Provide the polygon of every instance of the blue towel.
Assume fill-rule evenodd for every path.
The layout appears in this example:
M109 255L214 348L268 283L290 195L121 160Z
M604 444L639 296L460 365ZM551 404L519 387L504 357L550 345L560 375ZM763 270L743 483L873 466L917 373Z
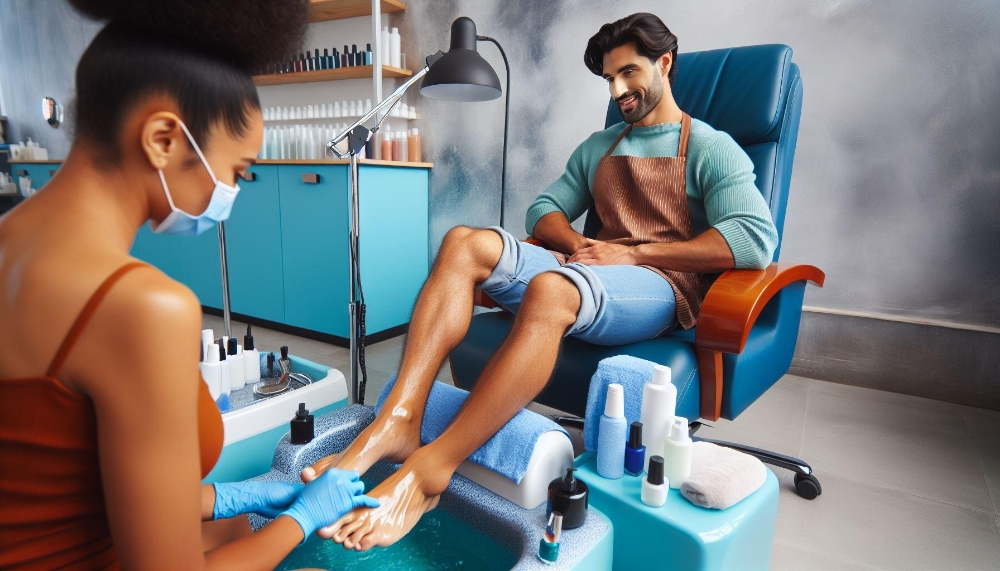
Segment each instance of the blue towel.
M533 452L534 444L543 433L555 430L569 436L564 429L548 418L527 410L522 410L509 421L491 438L471 455L468 459L501 475L517 484L523 479ZM426 444L434 440L443 433L468 397L467 391L436 381L433 385L425 411L421 428L421 442ZM376 406L376 411L380 410L396 380L394 375L380 393Z
M601 416L604 412L608 385L613 383L622 384L624 391L624 409L627 425L640 420L641 412L641 404L644 386L652 377L655 363L627 355L619 355L601 360L595 373L591 380L585 414L584 435L584 444L587 451L596 452L598 445L598 435Z

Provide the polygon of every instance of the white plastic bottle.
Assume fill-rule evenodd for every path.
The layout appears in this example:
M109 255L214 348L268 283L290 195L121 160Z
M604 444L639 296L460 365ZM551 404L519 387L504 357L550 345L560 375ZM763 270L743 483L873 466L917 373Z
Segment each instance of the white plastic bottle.
M216 342L215 346L219 353L220 364L220 381L221 393L229 396L231 393L231 381L230 362L228 361L225 348Z
M208 386L210 394L213 400L217 400L222 393L222 388L220 358L218 347L213 341L204 346L205 354L205 361L200 364L201 377Z
M401 67L401 40L398 28L393 27L391 31L390 36L390 65L397 68Z
M380 53L380 60L383 65L390 65L390 51L391 37L388 26L384 26L381 33L381 42L379 47Z
M663 449L664 467L665 476L671 489L679 489L684 481L690 476L692 459L692 441L689 435L688 420L682 417L676 417L670 434L664 441Z
M240 352L236 338L229 338L228 341L227 361L229 361L230 375L230 386L231 390L236 390L241 389L245 386L243 356Z
M654 368L652 379L644 385L640 419L643 426L643 444L648 448L643 470L648 472L649 459L653 456L661 453L664 439L668 436L674 421L677 394L676 389L671 382L671 371L669 367L657 364Z

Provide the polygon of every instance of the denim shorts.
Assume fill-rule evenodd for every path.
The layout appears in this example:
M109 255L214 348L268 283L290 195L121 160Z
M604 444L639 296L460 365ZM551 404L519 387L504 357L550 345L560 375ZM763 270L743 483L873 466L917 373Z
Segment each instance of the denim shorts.
M654 338L676 327L676 301L673 289L662 276L646 268L627 265L598 266L573 263L561 265L554 255L546 249L520 241L500 227L489 227L500 235L503 241L503 252L497 265L481 287L498 304L516 314L530 280L544 272L552 272L568 277L577 287L581 296L581 304L576 321L566 333L593 344L611 346L628 344Z

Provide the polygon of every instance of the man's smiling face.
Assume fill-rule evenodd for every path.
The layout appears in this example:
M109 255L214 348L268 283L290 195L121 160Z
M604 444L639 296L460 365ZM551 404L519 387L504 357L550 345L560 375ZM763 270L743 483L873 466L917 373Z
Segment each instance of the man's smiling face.
M603 76L608 83L611 95L618 103L624 119L628 123L633 124L638 122L651 112L662 100L664 90L663 86L666 76L666 71L646 57L638 53L633 43L629 42L612 50L604 55L603 66ZM671 56L667 54L668 61Z

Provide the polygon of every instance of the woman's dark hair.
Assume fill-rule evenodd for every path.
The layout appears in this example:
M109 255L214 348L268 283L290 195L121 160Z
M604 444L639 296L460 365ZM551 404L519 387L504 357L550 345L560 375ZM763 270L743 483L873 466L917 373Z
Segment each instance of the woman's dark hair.
M585 65L597 76L603 76L603 56L616 48L629 43L633 43L638 53L654 62L669 51L672 55L672 66L668 73L669 85L673 85L677 67L677 38L657 16L649 13L636 13L611 23L604 24L597 33L589 40L584 56Z
M299 51L308 21L307 0L69 0L70 4L86 16L108 22L82 55L76 70L75 138L96 145L101 163L113 165L120 161L119 137L125 116L145 98L158 94L172 98L179 106L182 119L199 145L207 145L206 137L211 126L220 122L233 136L243 136L248 126L248 112L261 107L251 73L274 60Z

